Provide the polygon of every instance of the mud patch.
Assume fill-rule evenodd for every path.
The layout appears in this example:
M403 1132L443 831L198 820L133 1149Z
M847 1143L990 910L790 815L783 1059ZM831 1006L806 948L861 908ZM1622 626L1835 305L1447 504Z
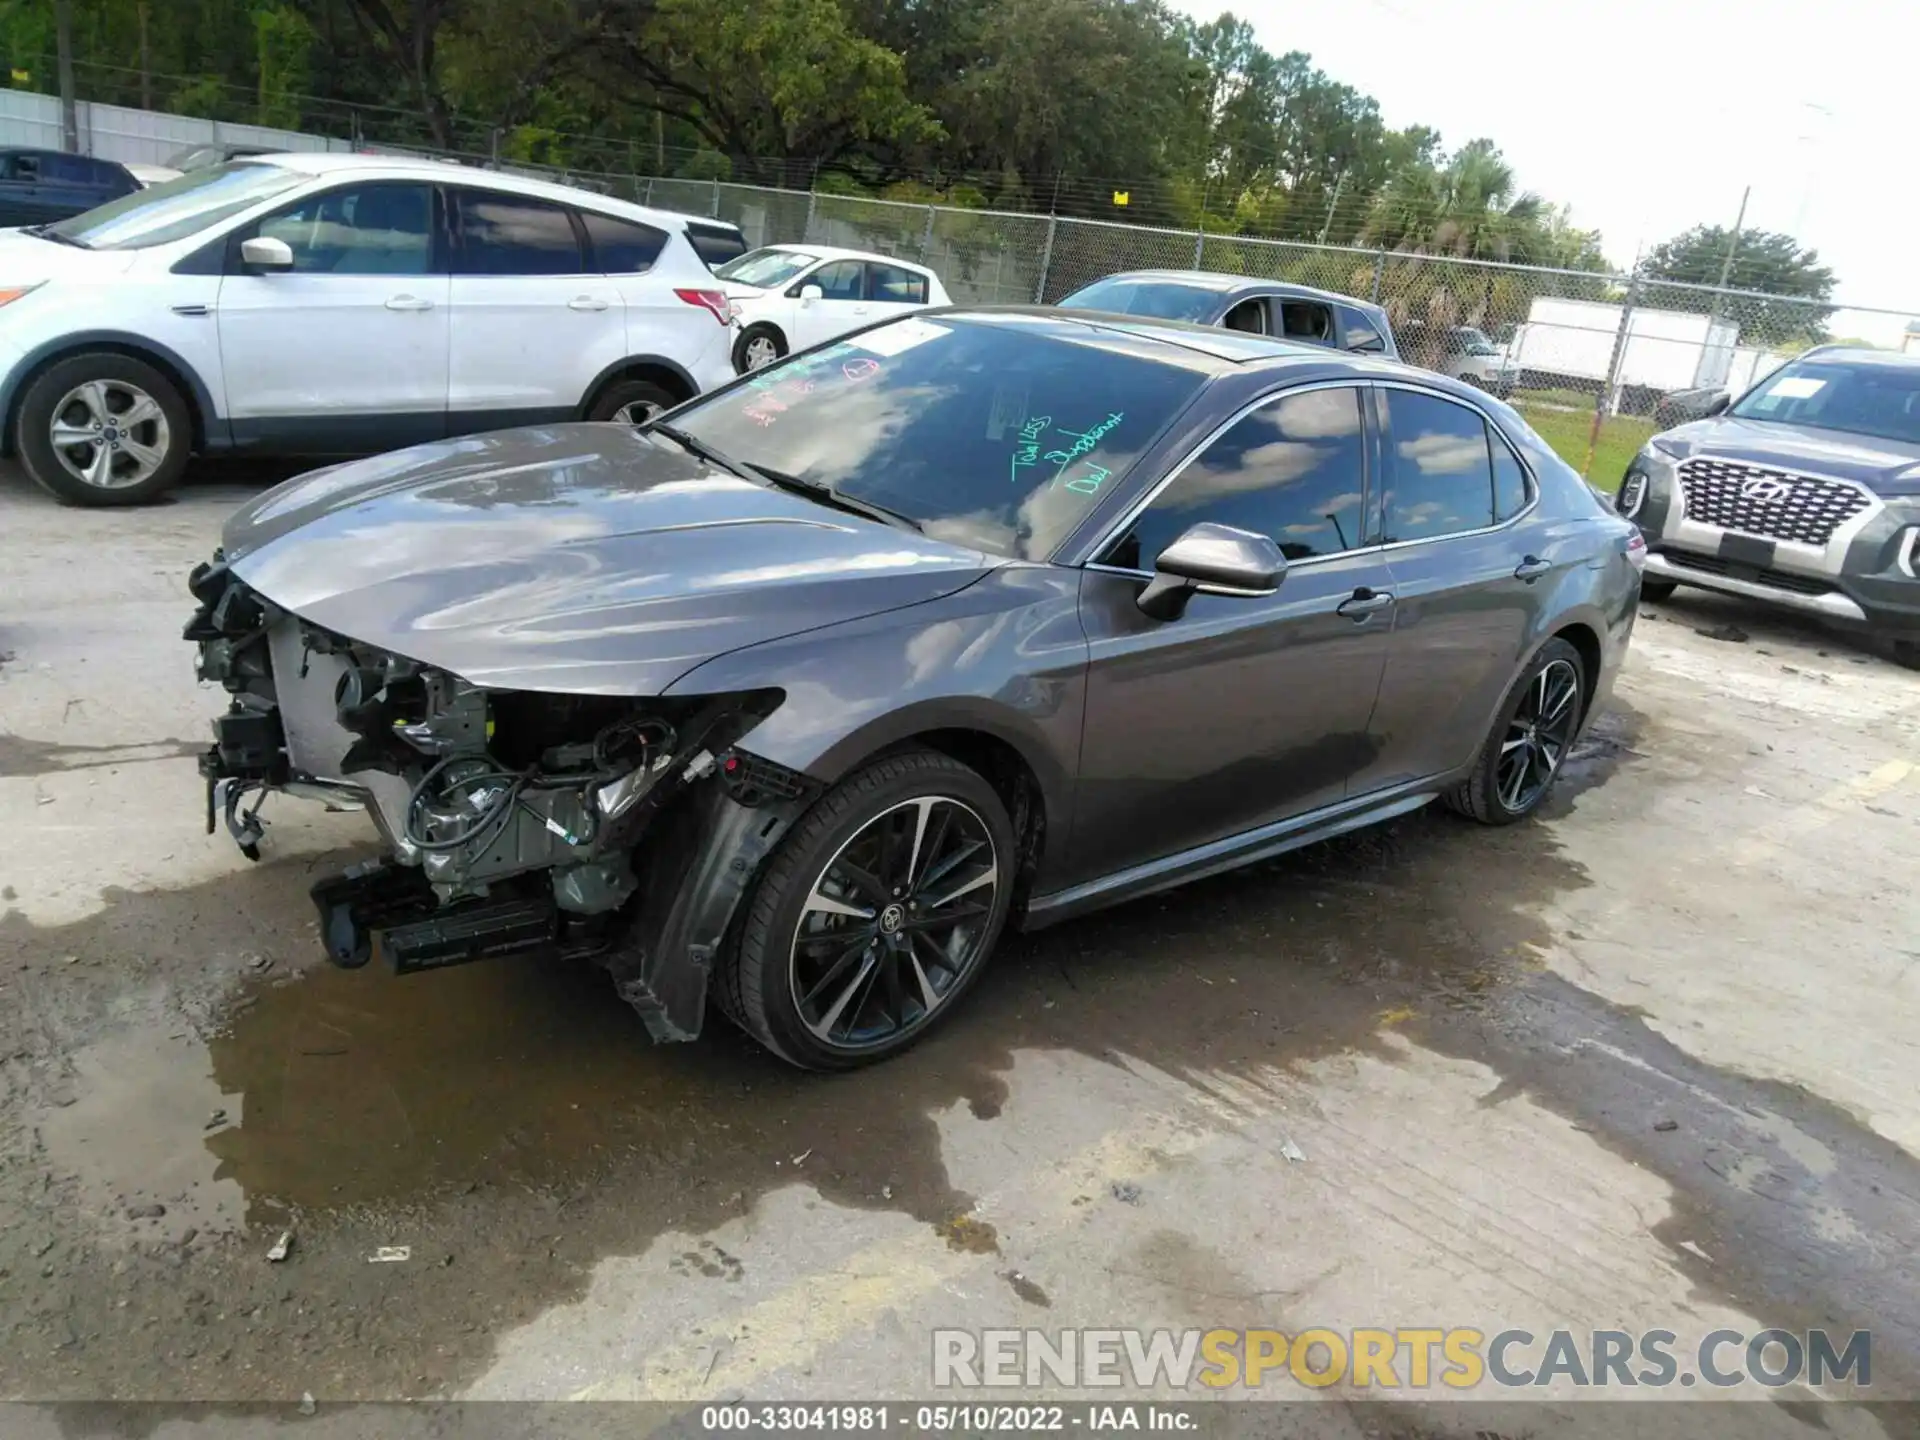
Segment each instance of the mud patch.
M207 750L209 741L169 740L122 745L75 745L32 739L0 733L0 778L29 777L71 770L99 768L186 757L196 757Z

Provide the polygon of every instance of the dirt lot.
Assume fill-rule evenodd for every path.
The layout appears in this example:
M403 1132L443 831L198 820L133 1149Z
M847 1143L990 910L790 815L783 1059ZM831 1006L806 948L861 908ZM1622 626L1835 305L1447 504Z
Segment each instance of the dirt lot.
M1920 679L1843 640L1684 591L1643 618L1630 666L1544 820L1493 832L1432 813L1012 944L949 1028L882 1072L826 1079L790 1073L716 1022L699 1045L654 1049L597 973L514 961L406 979L321 965L305 888L369 838L362 817L280 805L261 865L205 834L193 759L219 701L191 680L182 580L244 488L202 483L165 507L116 515L57 509L13 476L0 477L0 1247L0 1397L192 1399L848 1397L926 1395L933 1326L1402 1326L1871 1329L1876 1395L1920 1396ZM1830 1419L1782 1404L1747 1408L1736 1433L1786 1433Z

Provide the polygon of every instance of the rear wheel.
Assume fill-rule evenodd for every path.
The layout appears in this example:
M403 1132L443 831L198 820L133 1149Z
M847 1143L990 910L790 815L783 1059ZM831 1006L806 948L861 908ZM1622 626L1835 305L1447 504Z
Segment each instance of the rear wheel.
M952 1009L986 964L1004 925L1010 898L1014 834L1001 798L977 772L942 754L916 749L876 761L837 784L794 826L757 885L738 944L718 975L720 1004L736 1022L778 1055L806 1069L843 1070L878 1061L907 1048Z
M588 420L641 425L680 403L683 397L652 381L635 379L622 379L609 384L595 399L588 412Z
M18 417L17 448L28 475L63 502L82 506L124 506L150 502L176 483L186 467L192 443L192 419L184 398L166 374L142 360L114 352L91 352L60 360L34 379L23 396Z
M1482 823L1494 825L1512 824L1533 812L1546 797L1573 742L1582 714L1586 680L1578 652L1562 639L1549 640L1509 692L1470 777L1444 798L1449 807Z
M1649 580L1643 579L1640 588L1640 599L1645 602L1660 603L1670 599L1677 589L1677 582L1665 580Z

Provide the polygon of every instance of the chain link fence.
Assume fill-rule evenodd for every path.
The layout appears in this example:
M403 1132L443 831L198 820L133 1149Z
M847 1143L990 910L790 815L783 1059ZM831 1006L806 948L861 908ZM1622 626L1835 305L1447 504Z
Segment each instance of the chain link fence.
M1896 345L1904 330L1920 345L1920 327L1909 314L1605 272L1567 271L1437 256L898 201L713 179L646 175L646 150L621 143L591 152L602 169L562 169L465 153L440 157L568 184L665 210L728 221L740 227L750 246L802 242L873 251L927 264L959 303L1052 303L1114 272L1145 269L1205 270L1285 282L1377 304L1387 315L1402 358L1483 388L1512 402L1559 452L1597 484L1612 485L1648 434L1703 413L1719 394L1738 394L1802 351L1833 336L1873 333ZM157 159L157 148L200 138L241 138L238 127L101 105L89 110L89 149L108 158ZM52 97L0 90L0 141L31 144L56 118ZM275 143L338 148L345 142L273 131ZM356 148L400 150L367 144L356 123Z

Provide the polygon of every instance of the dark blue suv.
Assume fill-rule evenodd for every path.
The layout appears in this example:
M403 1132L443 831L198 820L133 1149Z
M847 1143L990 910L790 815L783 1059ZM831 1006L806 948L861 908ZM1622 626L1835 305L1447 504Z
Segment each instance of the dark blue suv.
M1719 402L1710 415L1655 435L1630 465L1617 497L1618 511L1639 525L1649 549L1641 595L1657 602L1684 584L1755 599L1889 636L1903 662L1920 662L1920 356L1827 345L1805 353L1731 403Z
M0 149L0 228L45 224L63 220L140 190L139 182L120 163L46 149Z

